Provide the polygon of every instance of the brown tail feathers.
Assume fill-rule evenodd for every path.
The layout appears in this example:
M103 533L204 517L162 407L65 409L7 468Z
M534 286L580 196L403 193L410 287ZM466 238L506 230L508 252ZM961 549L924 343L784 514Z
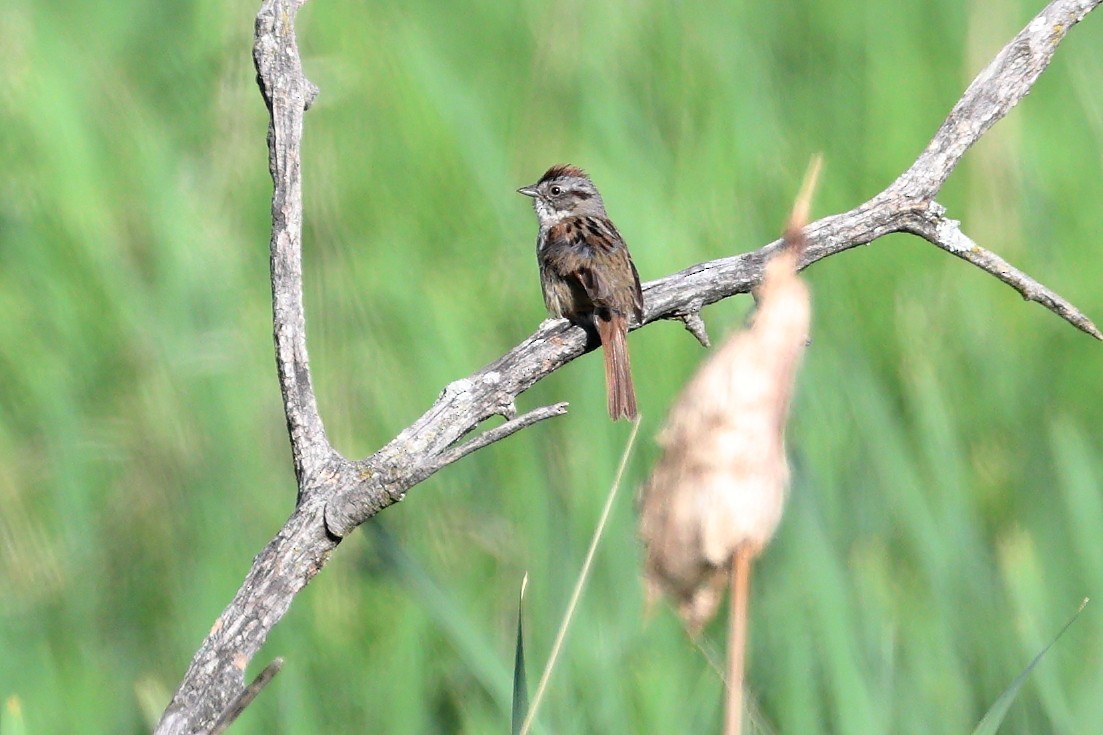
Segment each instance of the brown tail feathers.
M637 416L637 402L632 378L627 341L627 323L624 316L617 314L611 314L609 320L596 315L594 319L603 349L609 414L614 421L623 417L633 421Z

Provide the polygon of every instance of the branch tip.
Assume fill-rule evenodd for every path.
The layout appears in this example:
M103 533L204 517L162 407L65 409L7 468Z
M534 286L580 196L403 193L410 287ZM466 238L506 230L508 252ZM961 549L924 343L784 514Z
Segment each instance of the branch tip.
M569 405L566 401L554 404L540 407L508 420L504 423L486 431L466 443L455 445L442 452L431 462L429 475L473 452L507 437L529 426L549 418L566 414Z
M926 211L905 229L945 251L950 253L988 273L1017 291L1024 300L1036 302L1077 328L1098 340L1103 341L1103 335L1094 323L1079 309L1058 293L1009 263L997 254L982 247L963 232L958 221L948 218L945 208L933 201Z
M702 318L699 309L677 315L676 318L683 322L684 328L694 336L703 347L709 348L711 345L706 326Z
M285 660L281 657L277 657L261 671L249 686L244 689L231 701L222 714L207 732L206 735L221 735L243 712L255 699L262 689L269 684L282 668Z

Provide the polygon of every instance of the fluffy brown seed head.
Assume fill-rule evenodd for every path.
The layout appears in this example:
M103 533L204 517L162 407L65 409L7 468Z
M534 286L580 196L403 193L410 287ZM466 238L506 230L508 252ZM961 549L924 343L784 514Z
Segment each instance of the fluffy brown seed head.
M789 478L784 442L784 429L797 368L807 340L811 314L808 288L796 273L804 245L802 205L799 199L782 248L768 262L758 296L758 308L751 327L730 337L699 370L676 401L657 440L664 451L641 494L640 535L646 547L645 573L650 600L665 592L676 601L685 626L694 634L713 616L720 601L734 554L742 548L755 555L768 543L781 519Z

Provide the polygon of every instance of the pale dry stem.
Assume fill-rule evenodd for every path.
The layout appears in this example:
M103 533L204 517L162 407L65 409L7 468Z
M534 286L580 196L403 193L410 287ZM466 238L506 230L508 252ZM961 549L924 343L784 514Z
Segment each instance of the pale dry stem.
M731 581L731 600L729 614L729 629L726 714L725 723L725 735L740 735L742 729L744 681L748 619L749 589L751 566L755 552L751 547L741 546L736 551L732 560Z
M530 732L540 705L564 644L568 630L592 567L598 545L602 537L638 434L642 416L637 416L626 444L614 479L593 534L588 550L547 661L531 703L529 710L518 735L526 735Z

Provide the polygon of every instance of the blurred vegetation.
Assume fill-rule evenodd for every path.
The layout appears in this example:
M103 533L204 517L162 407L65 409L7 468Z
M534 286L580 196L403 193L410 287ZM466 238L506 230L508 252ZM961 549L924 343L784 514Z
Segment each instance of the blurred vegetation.
M170 3L7 0L0 8L0 699L18 703L26 733L137 733L149 730L204 635L259 550L289 514L295 492L269 337L267 123L250 58L253 6L209 0ZM880 190L913 160L975 72L1041 7L1041 0L790 3L538 3L312 2L299 15L305 70L323 91L307 118L304 171L307 305L312 364L328 431L342 452L363 457L413 420L449 381L469 374L524 338L543 317L533 253L536 224L527 201L512 192L556 161L582 164L594 175L646 281L706 259L756 248L777 234L810 154L823 150L827 164L814 214L846 210ZM796 481L787 515L754 580L749 679L760 733L965 733L1085 598L1103 593L1103 347L984 274L918 240L896 236L812 267L816 320L789 435ZM495 733L508 729L516 589L528 569L529 666L541 665L629 429L607 422L599 357L586 356L532 389L521 406L569 399L573 411L447 468L346 541L292 608L249 673L281 654L287 666L234 728L235 733ZM1098 12L1073 31L1029 98L970 152L941 197L970 235L1103 320L1098 202L1103 201L1103 17ZM664 607L644 617L630 494L622 496L542 716L548 733L719 731L721 680ZM1002 732L1093 732L1103 720L1103 615L1091 605L1022 689ZM633 334L632 352L648 437L703 352L672 323ZM705 311L714 338L741 322L749 301L740 297ZM628 473L632 485L645 477L656 451L645 439ZM723 625L705 632L702 648L720 651Z

